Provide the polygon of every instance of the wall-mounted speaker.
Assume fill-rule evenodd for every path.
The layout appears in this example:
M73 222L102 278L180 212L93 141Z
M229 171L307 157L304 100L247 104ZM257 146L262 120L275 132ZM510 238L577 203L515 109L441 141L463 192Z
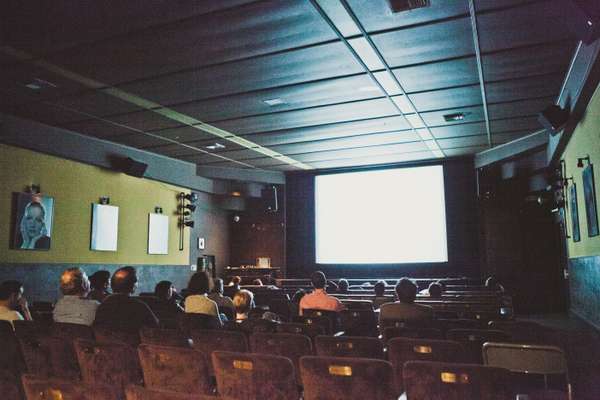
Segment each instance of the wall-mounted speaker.
M590 44L600 37L600 3L596 0L571 0L564 5L563 10L569 28L584 44L588 45Z
M129 175L140 178L143 177L146 170L148 166L146 163L140 162L128 157L123 162L123 172Z
M266 211L274 213L278 211L279 207L278 198L278 191L276 186L272 185L265 188L262 192L262 198L264 199L266 206Z
M557 133L560 128L565 125L569 118L570 110L564 109L557 105L551 105L542 111L538 116L538 121L552 134Z

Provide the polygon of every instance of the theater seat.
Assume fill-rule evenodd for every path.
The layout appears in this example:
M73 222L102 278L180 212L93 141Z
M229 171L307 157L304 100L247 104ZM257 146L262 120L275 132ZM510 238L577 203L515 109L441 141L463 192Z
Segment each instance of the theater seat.
M209 365L209 373L212 377L215 375L211 356L211 352L220 350L224 351L243 352L248 352L248 344L246 336L242 332L221 330L191 330L191 337L194 349L201 352L206 356Z
M90 384L104 384L114 386L122 395L126 386L130 384L138 384L142 382L142 373L137 352L134 348L128 345L120 343L97 343L80 339L76 339L74 343L83 382Z
M193 313L184 313L179 316L179 328L184 334L189 336L192 330L204 329L205 330L217 330L222 328L222 324L219 318L215 317L217 316L203 314Z
M146 344L164 346L184 347L191 348L192 346L192 341L178 330L143 327L140 331L140 339L142 344Z
M211 354L215 371L219 396L228 399L245 400L262 399L285 400L298 400L300 396L298 388L293 365L290 359L278 356L260 354L216 351Z
M51 334L51 325L43 323L37 321L21 320L17 320L13 322L15 334L17 338L48 336Z
M280 333L284 333L301 334L313 338L319 335L325 335L325 329L319 325L298 323L282 323L277 325L276 330Z
M212 394L212 388L209 378L208 368L206 356L201 352L180 347L175 347L151 345L145 345L143 344L138 347L138 352L143 373L145 386L152 389L163 389L182 393L193 394Z
M295 374L300 384L299 359L303 356L312 355L312 346L310 338L304 335L280 333L255 333L250 338L250 348L253 353L276 355L286 357L290 359L294 365L295 369Z
M329 400L350 399L373 400L388 400L397 399L393 385L393 371L392 366L388 361L370 359L352 358L307 356L301 358L300 363L301 376L304 387L304 400Z
M54 378L45 379L29 375L22 375L22 382L26 400L52 400L56 399L73 400L120 400L119 395L109 385L91 384L87 384L81 381L65 380ZM5 399L3 392L2 399Z
M467 361L464 348L460 343L451 341L396 337L390 340L387 344L387 350L388 360L392 363L395 373L397 393L402 393L404 389L402 378L402 370L405 362L410 361L430 361L460 363Z
M353 336L369 336L376 337L378 336L377 321L375 313L372 308L369 309L344 310L340 312L340 322L341 326L340 328L346 335Z
M19 343L24 362L28 373L41 377L54 377L68 379L79 379L80 372L72 342L66 339L48 336L41 336L37 337L27 337L19 338Z
M97 342L102 343L119 343L126 344L133 347L137 347L140 342L139 332L133 332L117 331L109 327L94 326L93 329L95 338Z
M52 336L64 338L73 341L71 340L77 339L94 340L94 334L93 329L89 326L84 325L80 324L68 323L54 322L51 328L51 332Z
M21 394L19 386L19 380L17 376L13 372L6 370L0 369L0 392L2 400L21 400Z
M419 328L417 327L413 328L388 327L383 330L383 340L385 344L391 339L396 337L419 338L431 339L436 340L440 340L444 339L444 335L442 331L438 329L426 328Z
M367 358L376 359L384 359L383 343L378 338L348 336L317 336L315 339L316 356L341 357Z
M464 364L417 361L410 361L405 363L403 370L403 379L407 400L504 400L515 399L511 389L509 371L504 369L470 364Z
M3 351L0 351L0 370L7 370L16 375L25 370L25 366L21 354L18 341L15 335L13 325L7 321L0 320L0 347Z
M129 385L126 389L126 400L219 400L219 398L214 396L208 396L196 394L188 394L164 390L154 389L150 389L135 385Z
M469 356L469 362L480 364L483 364L482 351L482 347L485 342L506 342L510 341L510 336L503 331L493 330L460 329L459 329L449 330L446 336L448 340L452 340L462 343L465 347Z

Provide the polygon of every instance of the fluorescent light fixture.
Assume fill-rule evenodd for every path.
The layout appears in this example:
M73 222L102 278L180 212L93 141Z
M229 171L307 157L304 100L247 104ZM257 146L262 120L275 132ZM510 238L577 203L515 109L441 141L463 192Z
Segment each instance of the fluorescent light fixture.
M274 106L286 104L286 102L280 98L273 98L275 99L271 99L263 100L263 102L272 107Z
M222 144L217 142L218 143L213 143L215 144L205 146L206 149L213 150L222 149L226 147L226 146Z
M373 49L364 37L348 40L349 43L358 55L363 62L365 63L369 70L377 70L386 69Z
M382 71L374 74L375 77L384 89L388 95L392 96L402 94L400 88L394 79L391 74L386 71Z
M323 0L316 0L317 3L334 23L336 27L345 37L357 35L361 34L360 30L356 24L339 1Z
M465 113L459 112L457 113L445 114L443 117L446 122L455 122L460 121L465 119L466 115Z

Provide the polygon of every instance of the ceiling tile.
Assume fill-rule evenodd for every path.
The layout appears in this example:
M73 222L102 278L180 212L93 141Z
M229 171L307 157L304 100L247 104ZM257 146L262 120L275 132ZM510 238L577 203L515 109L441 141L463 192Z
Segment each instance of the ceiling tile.
M491 130L494 134L498 132L521 131L529 131L532 133L543 128L537 120L537 116L534 117L526 117L516 118L497 120L490 121L490 126Z
M472 107L468 107L456 108L438 111L423 112L421 114L428 126L438 126L460 124L482 121L484 120L483 106L474 106ZM448 122L444 120L444 115L451 114L455 114L458 113L463 113L465 116L464 120Z
M488 105L488 111L490 119L498 119L537 115L540 112L549 105L553 104L555 97L547 97L543 98L528 100L521 100L508 103L497 103Z
M423 92L411 94L409 96L419 112L453 108L476 105L482 104L480 85L468 86L427 92Z
M310 165L315 168L321 169L332 168L337 168L357 166L367 165L388 164L413 161L418 160L431 159L435 158L430 150L425 150L413 152L370 156L360 157L355 157L343 159L336 159L311 162Z
M337 150L299 154L294 155L293 158L299 161L309 163L317 161L344 158L353 158L369 156L402 153L427 150L426 145L422 142L411 142L407 143L395 144L389 145L342 149Z
M506 102L523 99L536 98L552 96L558 96L563 80L563 74L553 74L547 75L535 76L507 81L489 83L485 84L488 103L497 103Z
M409 67L397 68L393 70L406 92L426 91L450 87L467 85L478 84L479 80L476 61L474 57L461 58L463 59L444 61Z

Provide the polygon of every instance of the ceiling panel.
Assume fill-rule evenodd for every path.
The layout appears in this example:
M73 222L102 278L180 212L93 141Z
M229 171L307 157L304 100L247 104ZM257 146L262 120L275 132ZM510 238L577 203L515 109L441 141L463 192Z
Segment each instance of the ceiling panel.
M438 143L443 150L451 148L465 147L476 146L485 146L488 142L487 135L483 134L484 135L479 135L462 137L442 139L438 140Z
M96 137L103 138L107 138L113 136L129 135L137 132L126 126L116 124L101 120L86 120L88 121L83 121L61 124L60 127L77 132Z
M33 105L24 105L12 106L7 109L10 113L21 117L38 121L42 121L47 124L56 126L60 125L64 122L80 120L82 119L82 115L78 113L57 106L49 102L40 102Z
M489 148L486 144L481 146L475 146L460 148L448 149L444 150L445 155L448 157L456 157L474 154L478 153Z
M417 66L398 68L394 69L393 71L407 93L413 92L440 89L449 87L478 84L479 80L476 61L474 57L467 57L461 59L437 62Z
M495 120L490 121L491 132L523 131L528 131L533 132L541 129L542 128L541 124L537 120L537 116L533 116L529 117L513 118L509 119Z
M110 84L116 84L199 66L220 63L317 43L335 39L334 33L308 2L300 2L292 0L279 0L275 2L257 2L212 14L184 20L176 24L162 25L112 40L97 43L49 57L50 61Z
M312 167L321 169L330 168L336 168L358 166L368 165L387 164L405 162L417 160L431 159L435 158L431 151L427 150L413 152L370 156L360 157L356 157L340 159L317 161L310 163Z
M435 111L420 113L428 126L433 126L454 125L482 121L484 120L483 106L474 106L472 107L452 108L447 110ZM459 121L453 121L449 122L444 120L444 115L451 114L455 114L458 113L464 113L464 119Z
M367 74L349 77L322 81L310 83L231 96L222 97L215 99L201 101L170 107L177 111L194 117L204 121L209 121L231 119L254 115L258 115L339 103L351 102L384 96L381 91L371 80ZM278 101L282 103L270 106L265 101Z
M213 154L220 154L229 158L237 158L235 157L229 157L227 153L233 153L237 151L250 151L253 157L258 157L260 154L252 150L248 150L248 149L229 141L219 140L218 142L224 144L225 148L218 151L207 149L205 146L210 143L214 144L215 141L207 143L201 142L189 142L184 145L170 144L158 147L152 149L152 151L165 155L175 157L179 157L193 155L202 155L206 152Z
M472 37L470 21L467 17L455 20L397 31L393 31L372 36L373 40L390 67L403 66L475 54Z
M99 117L103 117L116 114L124 114L138 111L142 111L142 108L129 102L124 101L111 95L106 94L100 89L95 91L89 91L79 95L69 96L55 100L54 103L65 108L82 112L77 120L85 120L90 118L84 114L90 114Z
M319 107L307 110L292 111L260 116L256 116L218 122L213 123L217 127L239 134L273 130L332 123L350 120L358 120L368 118L375 118L393 115L397 112L388 99L376 99L345 104Z
M506 9L496 12L482 14L477 17L481 50L487 52L529 45L563 40L572 36L568 30L563 9L565 2L552 0L526 4L520 7Z
M488 104L488 112L491 119L498 119L519 117L536 115L549 105L553 104L555 97L547 97L543 98L526 100L521 100L508 103L504 103Z
M402 153L427 150L426 145L422 142L410 142L408 143L394 144L382 146L376 146L355 148L351 148L329 151L308 153L302 154L296 154L293 158L299 161L309 163L317 161L337 159L340 158L353 158L369 156Z
M412 94L408 95L419 112L476 105L482 104L480 85L469 86L426 92Z
M331 43L270 55L170 74L122 85L121 89L146 97L162 104L172 104L262 89L360 73L364 72L342 43Z
M436 127L432 127L430 128L433 135L436 139L440 139L456 137L460 136L477 135L485 134L486 132L485 124L481 122L475 123L469 123Z
M563 74L552 74L548 75L535 76L507 81L490 83L486 83L486 92L488 103L498 103L530 98L536 98L552 96L558 96L562 82Z

